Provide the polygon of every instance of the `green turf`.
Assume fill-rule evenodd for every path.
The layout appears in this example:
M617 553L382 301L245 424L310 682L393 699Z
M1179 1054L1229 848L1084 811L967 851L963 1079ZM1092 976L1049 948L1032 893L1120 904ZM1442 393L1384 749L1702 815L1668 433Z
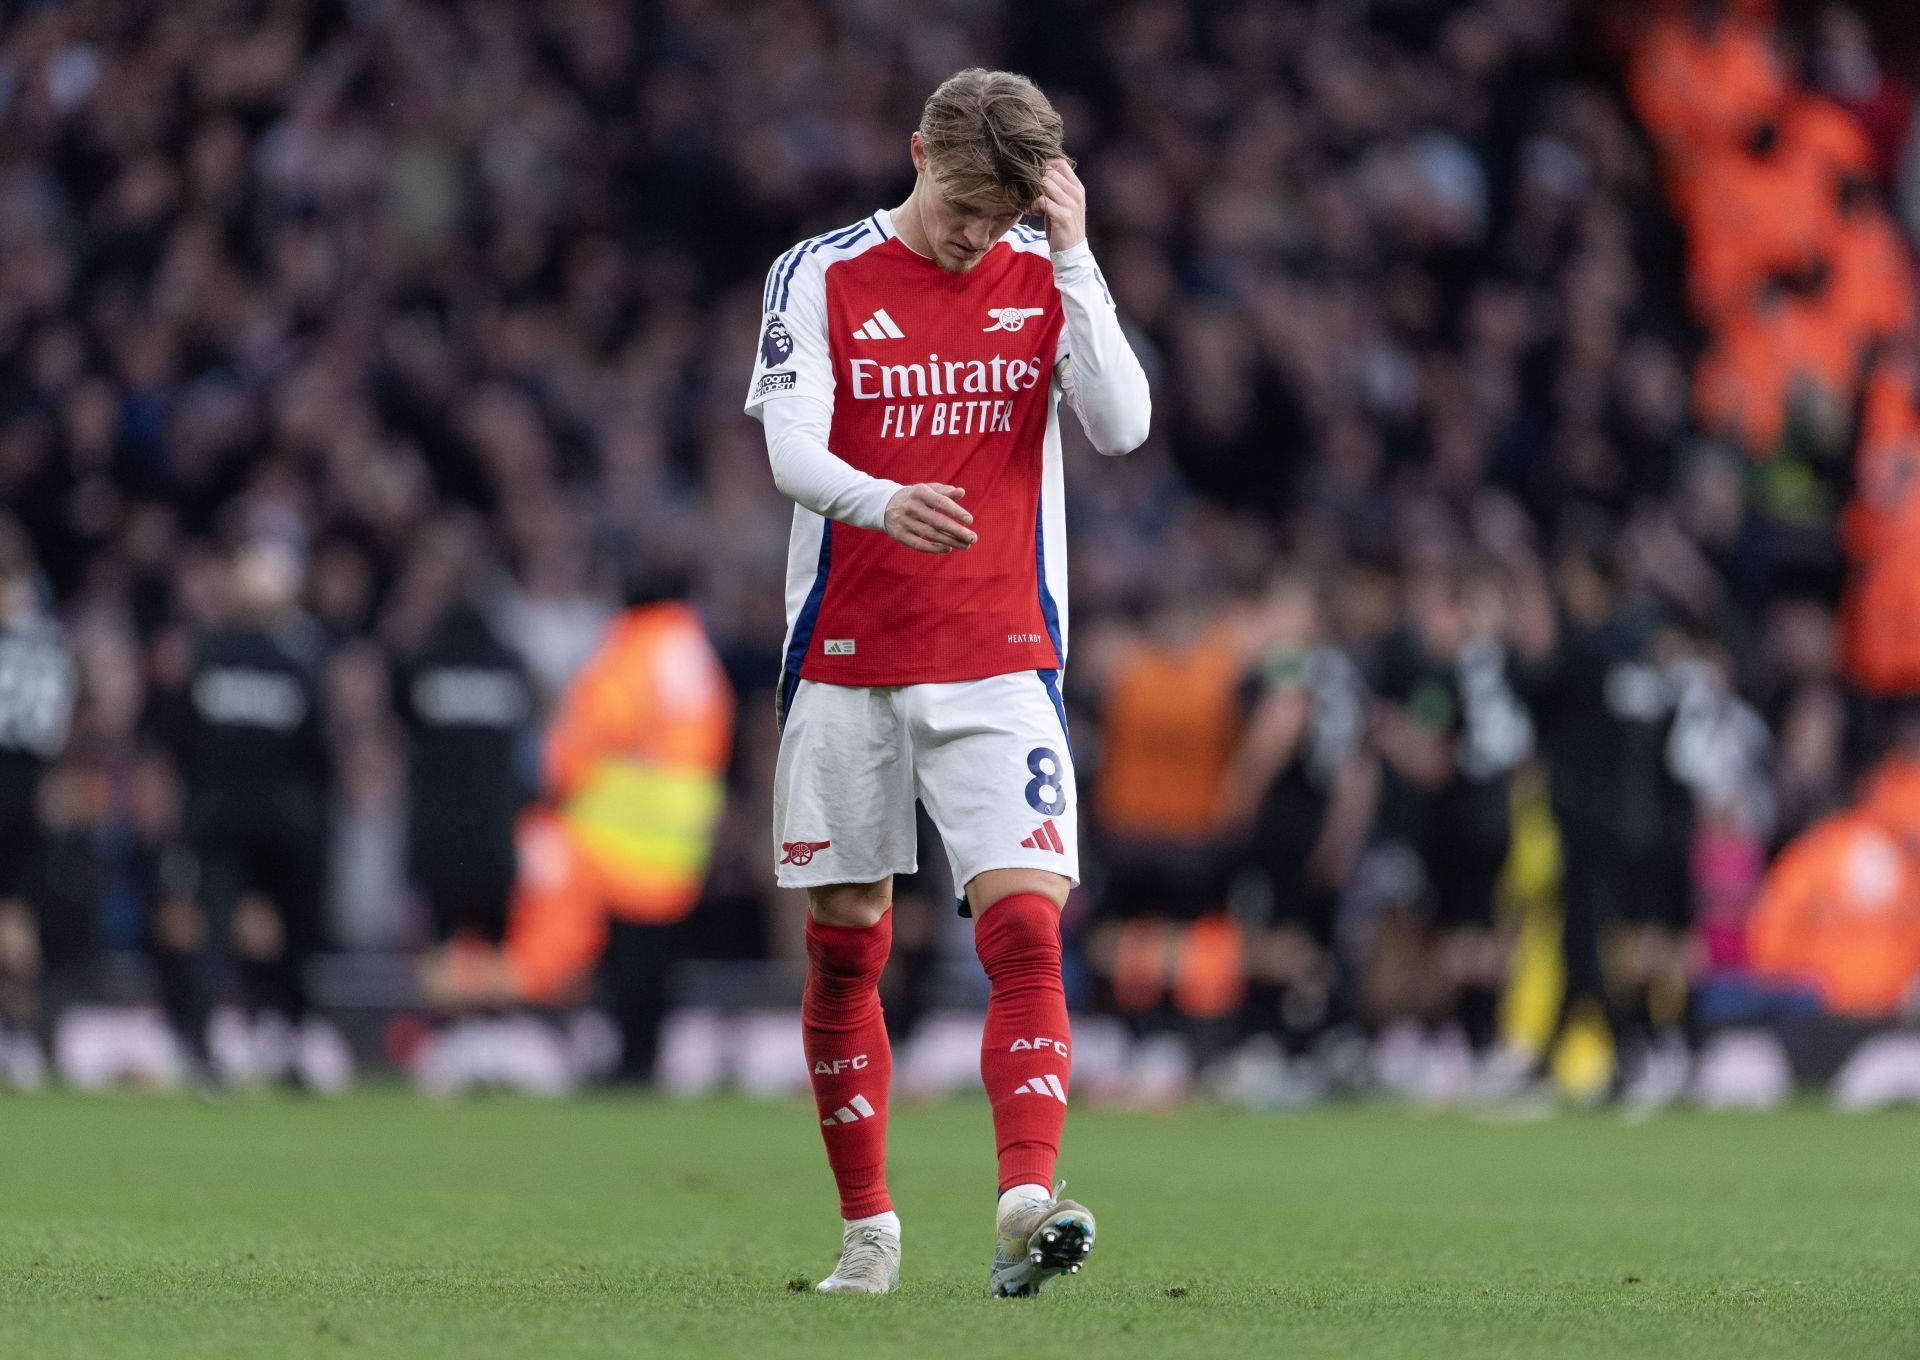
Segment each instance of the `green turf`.
M128 1356L628 1357L1133 1356L1519 1357L1920 1356L1920 1116L1843 1117L1808 1108L1770 1116L1676 1115L1636 1126L1602 1114L1507 1126L1365 1108L1270 1119L1204 1109L1166 1118L1075 1112L1063 1171L1100 1219L1101 1241L1088 1271L1031 1302L986 1299L991 1177L987 1108L977 1101L895 1113L893 1186L906 1222L905 1290L893 1298L821 1298L789 1288L822 1275L837 1244L830 1190L809 1111L799 1106L611 1100L549 1105L501 1100L437 1106L394 1091L326 1103L50 1096L0 1099L0 1356L108 1360Z

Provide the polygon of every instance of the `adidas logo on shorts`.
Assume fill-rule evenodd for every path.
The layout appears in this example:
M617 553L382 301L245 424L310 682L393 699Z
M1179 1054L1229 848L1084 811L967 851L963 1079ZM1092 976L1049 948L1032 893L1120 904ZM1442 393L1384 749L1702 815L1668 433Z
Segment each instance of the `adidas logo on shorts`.
M1064 845L1053 822L1050 818L1020 843L1023 848L1040 849L1064 854Z

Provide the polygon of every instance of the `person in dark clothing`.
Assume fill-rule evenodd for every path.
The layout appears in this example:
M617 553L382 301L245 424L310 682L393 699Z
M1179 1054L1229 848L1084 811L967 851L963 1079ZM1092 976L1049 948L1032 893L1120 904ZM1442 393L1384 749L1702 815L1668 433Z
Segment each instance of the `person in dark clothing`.
M1656 1005L1655 981L1674 972L1671 956L1683 949L1694 918L1688 859L1694 819L1693 796L1672 762L1674 726L1682 698L1681 641L1654 602L1624 599L1609 553L1576 548L1558 562L1552 589L1539 580L1517 586L1513 630L1516 687L1532 711L1546 757L1552 811L1561 837L1566 988L1556 1035L1576 1006L1590 1003L1606 1018L1614 1036L1620 1085L1648 1079L1674 1084L1672 1036L1655 1034L1680 1027ZM1684 1081L1685 1049L1680 1050L1678 1079ZM1609 927L1617 947L1608 958Z
M450 977L472 960L487 957L504 942L517 871L516 821L529 797L532 752L523 748L534 707L533 684L520 654L499 639L481 612L468 600L456 599L429 631L419 649L396 665L392 692L396 711L409 734L407 876L429 910L436 946L423 965L423 977L446 969ZM449 997L437 997L442 1012L436 1023L436 1066L453 1085L495 1074L503 1047L499 1015L510 1008L477 1000L462 1004Z
M77 693L77 673L58 626L41 612L34 566L22 542L9 536L0 543L0 1073L22 1085L36 1084L45 1056L34 1030L40 1020L42 921L50 854L47 830L39 816L39 789L49 764L64 748Z
M1453 682L1461 716L1454 775L1438 799L1426 857L1434 894L1436 971L1450 990L1453 1012L1477 1060L1486 1061L1495 1053L1498 998L1508 972L1508 949L1497 928L1497 888L1512 845L1512 775L1533 749L1533 725L1509 681L1507 652L1500 637L1497 591L1489 578L1470 574L1463 584L1468 633L1453 662Z
M193 862L193 899L204 919L202 930L178 932L198 947L181 1013L187 1027L181 1037L194 1057L207 1059L206 1019L233 981L237 957L247 999L256 1013L271 1011L300 1026L311 1010L303 968L323 942L322 910L330 764L323 710L318 637L292 609L299 576L292 554L274 545L255 544L237 553L232 570L233 621L201 639L187 680L173 701L168 733L186 791L184 838Z
M495 946L502 942L516 869L514 823L528 799L525 740L534 702L532 682L520 654L499 639L477 608L463 601L449 609L416 653L399 664L394 685L395 706L410 735L408 851L409 877L430 908L436 939L443 944L468 934Z
M1289 1057L1299 1057L1342 1016L1344 981L1334 936L1338 893L1364 843L1377 787L1377 768L1365 744L1367 689L1356 665L1326 637L1324 607L1310 581L1289 576L1276 583L1267 600L1271 644L1249 683L1248 719L1226 779L1224 818L1246 836L1246 860L1265 886L1272 906L1262 921L1248 922L1251 983L1250 1008L1255 1028L1273 1033Z
M1512 772L1531 748L1531 725L1507 684L1503 654L1493 631L1484 583L1463 569L1416 576L1409 588L1409 626L1384 647L1376 669L1375 737L1387 768L1379 839L1404 846L1418 864L1428 925L1421 945L1427 976L1439 986L1432 1011L1452 1017L1474 1062L1485 1065L1495 1052L1498 995L1506 972L1505 950L1496 931L1496 888L1511 845L1510 786Z

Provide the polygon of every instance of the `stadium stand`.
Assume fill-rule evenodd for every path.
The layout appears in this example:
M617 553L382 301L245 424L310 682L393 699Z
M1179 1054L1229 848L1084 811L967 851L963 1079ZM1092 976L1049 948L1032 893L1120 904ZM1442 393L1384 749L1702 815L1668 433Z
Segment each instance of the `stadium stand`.
M189 798L162 719L189 693L197 645L231 618L235 550L269 544L299 566L299 608L281 621L314 659L329 762L318 997L366 1056L414 1057L415 957L433 931L407 856L407 738L393 683L457 608L475 607L524 663L536 700L516 746L529 800L544 725L618 613L621 579L638 564L683 568L737 700L734 747L702 902L683 923L683 999L731 1015L788 995L802 912L773 887L767 839L787 517L754 426L738 413L768 264L786 244L905 196L905 130L937 80L972 60L1025 70L1057 97L1091 198L1093 239L1157 394L1153 437L1124 461L1068 447L1076 634L1065 690L1097 829L1086 887L1069 909L1079 1001L1186 1049L1186 1064L1272 1040L1285 1059L1224 1088L1275 1103L1342 1081L1335 1033L1414 1036L1414 1088L1460 1089L1453 1015L1495 975L1523 998L1554 952L1550 822L1536 745L1515 778L1496 962L1433 928L1436 838L1297 848L1337 904L1323 929L1289 929L1290 887L1227 788L1260 703L1286 708L1302 654L1322 645L1371 682L1412 632L1411 585L1457 579L1464 634L1437 667L1513 637L1527 603L1564 608L1580 561L1605 559L1624 603L1652 610L1643 667L1698 736L1684 774L1689 924L1710 942L1692 984L1748 983L1747 909L1795 895L1762 869L1780 847L1858 824L1852 779L1887 753L1920 680L1920 550L1911 242L1919 194L1910 86L1855 6L1575 4L1568 0L938 6L385 0L22 4L0 24L0 627L62 638L76 681L61 740L0 762L11 870L0 882L0 1017L53 1052L68 1003L148 997L205 925L179 825ZM950 886L934 868L900 887L895 1017L967 1009L978 997ZM1388 784L1467 749L1468 727L1416 673L1366 726L1368 768ZM1689 986L1650 964L1617 1034L1662 1028ZM1280 604L1304 579L1324 615L1324 637L1305 645ZM1751 963L1795 976L1795 930L1768 927ZM1506 1031L1536 1049L1566 1017L1514 1021ZM1881 1013L1912 1000L1894 977L1868 989ZM1820 967L1876 954L1856 939Z

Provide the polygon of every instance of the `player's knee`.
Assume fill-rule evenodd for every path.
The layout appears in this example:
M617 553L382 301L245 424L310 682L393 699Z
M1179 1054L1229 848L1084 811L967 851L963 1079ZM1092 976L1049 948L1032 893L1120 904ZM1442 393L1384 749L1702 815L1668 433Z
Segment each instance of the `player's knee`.
M1050 899L1037 893L1024 892L1010 895L994 902L978 915L975 932L976 952L988 966L1025 960L1057 963L1061 951L1060 912Z
M816 911L806 928L806 945L810 976L807 999L803 1000L803 1015L823 999L829 1005L863 995L871 999L891 949L891 920L885 900L876 907L873 893L846 889L827 893L826 914Z
M1071 879L1057 873L1029 868L1007 868L982 871L968 881L964 893L976 920L997 904L1016 895L1040 897L1051 903L1056 913L1063 908L1072 886Z
M878 924L891 907L891 878L870 884L844 884L819 886L808 889L809 909L812 919L820 924L856 928L869 928Z

